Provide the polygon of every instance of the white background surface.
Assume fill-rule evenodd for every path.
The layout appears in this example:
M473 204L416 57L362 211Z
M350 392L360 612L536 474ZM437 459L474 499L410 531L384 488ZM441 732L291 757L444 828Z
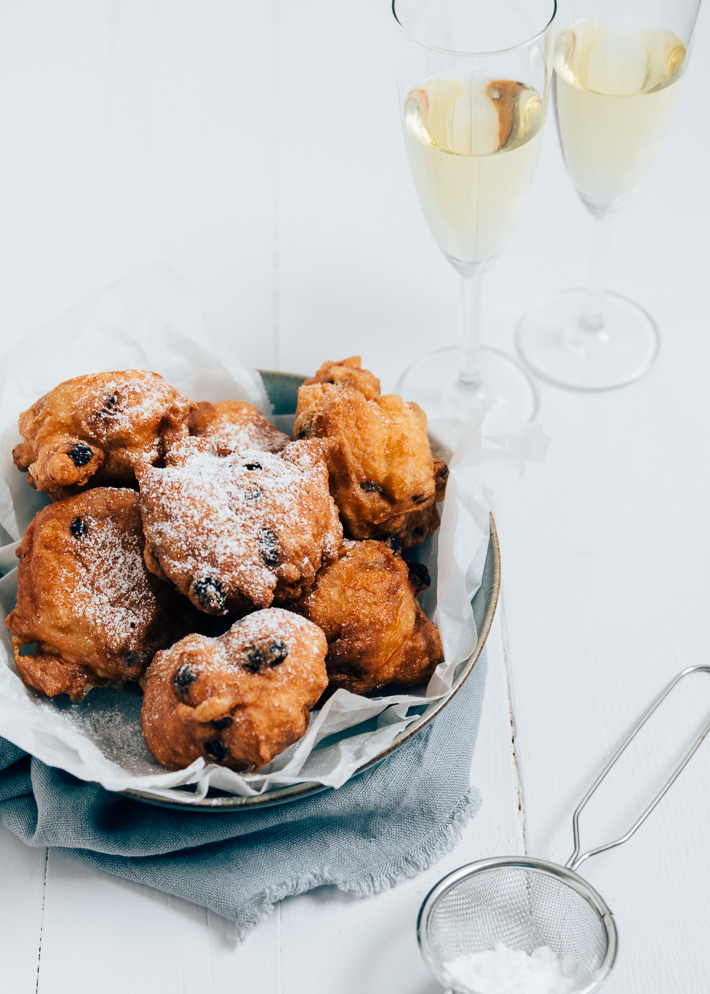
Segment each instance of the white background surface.
M708 511L709 340L707 301L710 255L706 68L710 55L708 10L701 12L694 56L669 136L640 194L617 216L610 286L643 303L662 329L662 352L648 376L623 390L584 396L542 385L541 421L553 440L547 460L495 507L503 558L503 597L490 643L490 678L472 774L485 804L450 857L430 872L374 899L355 900L327 889L287 901L238 948L230 925L194 906L103 875L57 853L27 849L5 830L0 835L0 989L9 994L108 994L153 992L295 994L433 994L437 989L418 957L413 927L426 890L447 870L481 856L523 851L564 861L571 850L570 813L592 775L651 697L685 664L710 662L707 645L710 550ZM141 262L164 259L195 283L214 343L257 365L309 373L323 360L360 352L389 388L410 357L456 339L457 277L437 250L419 212L404 156L392 63L393 29L387 0L338 5L322 0L62 0L0 3L0 350ZM705 747L649 822L627 846L599 857L583 869L614 910L621 937L620 960L606 989L611 994L699 994L710 988L708 819L710 815L710 751ZM483 287L487 343L512 351L515 320L538 296L583 280L590 223L566 176L552 119L522 223ZM653 727L590 813L590 846L626 826L656 771L665 771L710 705L710 684L701 678Z

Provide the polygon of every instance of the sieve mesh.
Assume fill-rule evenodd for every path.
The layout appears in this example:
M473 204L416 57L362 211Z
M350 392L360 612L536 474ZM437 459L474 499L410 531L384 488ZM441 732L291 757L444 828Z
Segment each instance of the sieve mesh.
M602 915L585 896L564 880L547 870L502 863L473 871L448 887L434 902L425 920L426 941L424 950L439 977L449 982L442 965L458 956L492 949L497 942L530 953L539 946L547 945L560 957L571 955L577 964L574 976L577 992L594 985L607 951L607 932Z
M570 955L576 963L574 994L591 994L598 990L614 964L619 940L613 916L599 894L574 871L585 859L624 843L633 835L665 795L706 738L710 737L709 720L669 778L630 828L620 837L580 855L579 816L584 807L633 739L679 682L694 673L710 673L710 666L688 666L671 681L629 733L583 797L573 815L574 852L565 867L533 857L505 857L483 860L462 867L441 880L428 895L419 914L418 931L422 954L431 970L443 984L455 982L445 972L445 964L457 957L492 950L498 942L530 954L539 946L548 945L560 960ZM456 990L477 994L457 984Z

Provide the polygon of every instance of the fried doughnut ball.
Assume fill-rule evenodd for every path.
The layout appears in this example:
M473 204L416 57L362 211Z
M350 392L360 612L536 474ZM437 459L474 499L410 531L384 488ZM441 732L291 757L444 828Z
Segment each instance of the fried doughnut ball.
M201 617L186 600L148 571L143 556L144 541L136 491L98 488L41 509L29 526L18 549L18 601L5 623L11 631L17 670L24 682L41 694L52 697L65 692L75 702L82 699L91 688L113 682L120 685L141 677L156 650L165 648L197 627ZM21 646L36 642L33 654L20 654Z
M445 463L433 460L428 439L426 415L415 403L406 403L397 395L374 396L370 373L359 369L360 358L354 357L339 364L326 364L315 377L299 388L295 433L298 438L327 438L336 442L328 457L331 492L340 511L347 533L355 539L380 538L393 534L404 549L419 544L438 527L439 517L435 503L443 498L448 471Z
M225 456L252 449L269 452L281 452L292 439L277 429L252 405L244 401L226 400L213 404L205 402L199 403L196 408L188 417L186 422L191 434L209 441L211 449L218 455Z
M146 563L151 571L172 581L201 611L217 615L250 610L298 598L313 581L322 561L336 555L342 536L342 526L328 488L328 471L323 456L329 445L318 441L292 442L279 454L248 450L238 455L221 457L199 448L200 439L192 439L196 446L192 452L182 443L180 464L161 469L143 465L138 472L140 487L139 501L146 537Z
M360 391L369 401L381 397L381 385L379 379L369 371L361 368L361 357L355 356L339 361L325 361L313 377L305 380L304 385L327 383Z
M29 484L58 500L87 486L127 486L135 483L134 465L139 461L154 463L164 456L166 442L187 435L187 427L182 423L195 405L183 397L158 374L140 369L84 375L62 383L39 400L19 417L19 429L24 440L13 449L14 464L21 470L27 470Z
M415 597L430 583L426 567L417 563L407 563L384 542L373 540L358 542L346 540L341 547L338 558L320 571L313 586L293 608L324 630L328 643L327 665L329 680L329 693L342 688L357 694L366 694L392 683L410 687L426 682L444 657L438 628L426 618Z
M303 735L309 722L309 710L317 701L328 683L325 666L326 641L322 631L307 620L283 609L271 608L248 615L216 639L192 634L171 648L157 654L146 674L141 723L147 747L158 763L171 770L183 769L199 757L235 770L259 769Z

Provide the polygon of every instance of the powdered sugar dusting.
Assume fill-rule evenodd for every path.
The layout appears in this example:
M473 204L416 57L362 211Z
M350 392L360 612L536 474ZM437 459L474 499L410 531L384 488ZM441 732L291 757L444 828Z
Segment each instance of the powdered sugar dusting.
M214 639L199 636L200 642L209 646L209 652L212 659L222 665L229 666L233 661L236 646L239 653L244 645L261 643L276 639L283 641L290 652L298 641L311 656L324 658L327 648L324 632L318 626L304 617L286 609L278 608L267 608L252 612L236 622L222 635ZM198 637L190 636L195 641Z
M159 606L144 562L141 536L137 528L128 528L118 519L110 516L97 519L88 513L82 517L87 531L77 542L76 555L81 567L70 587L70 602L76 615L85 618L102 634L109 650L119 650L133 644L137 645L145 633L146 626Z
M67 725L78 731L99 748L107 760L114 763L132 776L143 777L156 773L156 764L147 749L140 728L141 694L130 686L119 691L111 688L96 688L82 701L73 704L65 696L38 699L37 705L51 714L60 713Z
M238 635L240 639L246 639L256 641L277 636L288 644L297 640L305 644L313 654L319 654L324 643L325 635L319 627L307 619L288 610L279 608L271 608L251 613L236 623L230 630L229 634Z
M213 451L219 455L239 454L247 450L256 450L264 452L277 453L283 450L292 440L263 419L261 421L229 426L221 425L217 428L205 433L200 433L199 437L208 441Z
M98 374L78 379L85 381L84 397L77 410L79 429L84 420L91 436L103 444L115 447L125 446L132 449L139 445L142 458L154 463L162 454L159 426L167 422L178 424L190 411L190 402L184 398L158 374L144 370L127 370L120 372Z
M180 446L179 463L160 469L144 466L139 473L141 509L147 541L165 573L203 609L209 609L192 595L195 581L220 584L228 599L240 596L260 606L269 606L279 580L292 585L303 577L313 578L324 553L334 555L342 534L337 511L328 490L328 474L317 447L304 451L299 447L309 443L291 443L281 455L253 450L222 458L198 444L201 440L193 439L194 445ZM228 602L219 610L210 613L227 613Z
M274 453L282 451L292 439L272 425L255 407L244 401L220 401L215 404L201 403L186 421L192 435L200 438L217 454L223 456L240 453L250 449Z
M497 943L492 950L465 954L444 963L443 967L446 977L460 990L472 991L476 994L571 994L578 987L572 975L576 967L573 957L565 956L560 961L549 946L539 946L529 955L523 950L508 948L504 943Z

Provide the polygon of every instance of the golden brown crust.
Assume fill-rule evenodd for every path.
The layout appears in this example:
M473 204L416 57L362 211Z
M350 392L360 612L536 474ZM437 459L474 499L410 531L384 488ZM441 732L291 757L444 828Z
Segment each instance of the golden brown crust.
M199 617L185 600L146 569L143 557L144 540L135 490L95 488L75 497L51 505L40 511L28 528L18 549L18 604L5 621L12 634L16 666L21 678L38 692L52 696L67 692L73 701L82 699L91 687L139 679L154 653L194 629ZM21 646L37 643L33 654L21 654Z
M358 390L368 399L375 399L381 396L381 387L379 379L368 370L362 369L360 356L354 356L347 359L335 362L331 361L324 362L314 376L304 381L304 385L323 383L329 383L340 387Z
M212 614L243 612L298 597L312 583L322 562L335 555L342 538L342 527L328 487L328 471L323 457L330 444L318 441L292 442L280 453L248 451L244 454L222 457L200 448L201 439L191 439L193 448L183 443L179 461L163 469L146 466L139 469L141 511L146 537L146 564L157 575L169 578L200 610Z
M303 618L282 609L269 609L250 614L217 639L192 634L171 648L157 654L146 675L141 725L148 748L158 763L171 770L182 769L198 758L241 771L261 768L304 734L309 720L309 709L315 704L328 683L325 667L326 640L321 630Z
M331 492L340 511L348 535L356 539L376 538L394 534L404 549L420 543L438 526L439 518L434 505L444 494L446 469L444 462L433 460L428 439L426 417L419 407L394 395L377 396L371 399L361 390L328 382L307 381L299 390L295 432L298 438L327 438L337 443L328 456Z
M417 603L416 594L427 580L425 568L408 564L384 542L369 540L361 542L346 541L342 544L338 559L320 570L314 587L293 607L324 630L328 643L327 665L329 680L329 693L340 688L359 694L366 694L392 683L407 686L417 686L427 681L444 657L438 630L426 617Z
M38 642L33 654L20 655L19 650L22 643L13 637L16 668L23 682L42 696L54 697L63 694L68 695L73 704L82 700L93 687L105 686L110 680L99 677L91 667L66 662L49 648Z
M282 451L292 439L277 429L252 405L246 402L233 400L227 400L214 403L200 402L186 420L191 435L208 440L213 451L220 456L238 454L250 449L275 453ZM170 463L170 453L166 462Z
M438 509L435 502L430 502L419 508L394 515L380 523L377 529L378 533L394 539L403 550L418 546L439 527L440 519Z
M19 416L19 429L24 440L13 449L14 465L28 472L28 482L37 489L48 493L55 500L77 493L89 486L129 486L135 483L134 466L139 462L154 463L163 457L166 445L187 434L184 420L194 405L176 391L158 374L141 370L128 370L84 375L60 384Z

